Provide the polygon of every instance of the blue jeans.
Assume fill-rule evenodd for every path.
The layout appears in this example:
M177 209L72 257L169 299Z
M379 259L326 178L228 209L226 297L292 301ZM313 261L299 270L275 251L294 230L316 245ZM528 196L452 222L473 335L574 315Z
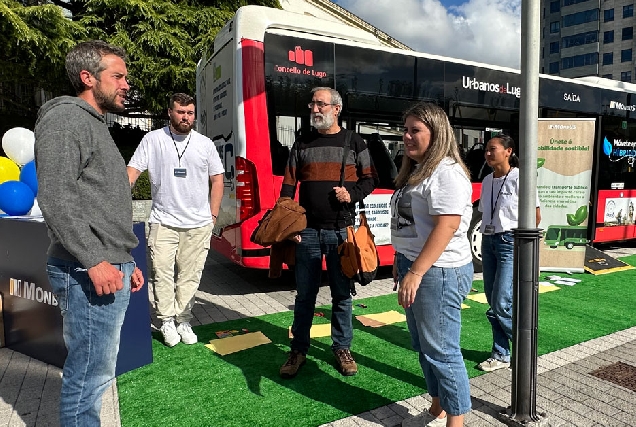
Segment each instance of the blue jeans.
M301 233L301 242L296 245L295 272L297 295L295 299L294 318L292 329L293 338L291 342L291 348L304 354L308 352L310 345L310 331L312 324L318 291L321 283L322 263L322 255L325 255L328 276L332 299L331 332L333 350L350 348L353 336L352 315L351 280L344 276L341 270L338 252L338 245L344 242L347 236L346 229L334 230L319 230L311 228L305 228Z
M490 308L486 311L486 315L492 326L493 342L491 357L504 362L510 362L510 340L512 340L512 313L513 291L513 267L514 239L512 231L490 235L482 235L482 255L484 290Z
M471 410L471 402L469 381L460 346L461 318L461 305L471 288L473 276L473 267L472 262L461 267L453 268L444 268L432 266L423 277L413 304L405 310L413 348L419 353L419 359L429 393L432 397L439 397L441 408L451 415L463 415ZM403 254L397 253L398 275L400 282L412 264Z
M63 335L68 354L64 364L60 402L60 425L66 427L72 426L83 427L100 426L100 413L103 393L110 385L114 377L120 338L120 333L130 296L130 278L135 266L134 262L113 265L124 273L124 288L114 294L98 296L85 268L80 263L49 257L47 264L47 272L49 280L58 301L63 319Z

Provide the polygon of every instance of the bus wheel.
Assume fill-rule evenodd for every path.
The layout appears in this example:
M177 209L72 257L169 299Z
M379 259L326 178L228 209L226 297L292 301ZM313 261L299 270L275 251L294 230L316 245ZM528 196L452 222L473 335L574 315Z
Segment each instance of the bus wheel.
M573 243L569 242L567 243L566 243L565 247L568 249L573 249L574 246Z
M483 271L482 262L481 246L482 240L482 233L480 232L480 228L482 221L482 215L475 206L473 209L473 213L469 229L468 230L468 236L473 260L474 270L477 274Z

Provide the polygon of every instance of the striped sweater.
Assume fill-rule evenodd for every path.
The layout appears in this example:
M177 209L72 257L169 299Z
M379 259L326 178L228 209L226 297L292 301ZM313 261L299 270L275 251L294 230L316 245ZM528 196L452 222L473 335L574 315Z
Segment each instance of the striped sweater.
M294 197L297 183L300 183L299 194L299 204L307 210L307 227L319 229L338 229L351 225L355 214L355 203L364 199L377 186L378 178L365 142L360 136L354 133L351 139L349 152L345 168L345 186L350 194L352 203L344 204L337 201L333 187L339 185L345 137L345 130L341 129L339 133L326 135L314 132L298 139L292 147L281 190L280 197Z

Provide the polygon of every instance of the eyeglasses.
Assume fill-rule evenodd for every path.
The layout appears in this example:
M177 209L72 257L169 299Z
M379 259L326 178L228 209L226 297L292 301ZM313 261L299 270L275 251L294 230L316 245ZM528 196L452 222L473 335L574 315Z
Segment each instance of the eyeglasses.
M330 105L338 105L336 104L330 103L326 103L322 101L313 101L309 103L308 104L309 109L313 109L314 106L318 107L319 110L322 110L325 106Z

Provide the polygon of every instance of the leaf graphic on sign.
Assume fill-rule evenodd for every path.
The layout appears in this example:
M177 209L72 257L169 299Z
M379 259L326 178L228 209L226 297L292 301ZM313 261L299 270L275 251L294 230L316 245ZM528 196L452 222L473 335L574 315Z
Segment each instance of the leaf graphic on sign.
M608 137L604 137L603 150L605 155L610 156L611 153L613 148L612 145L607 138Z
M537 169L541 168L545 163L545 158L538 158L537 161Z
M577 226L584 222L588 215L587 206L583 205L584 206L579 207L575 213L573 214L566 214L566 219L568 224L572 226Z
M583 205L584 206L579 207L574 215L576 219L580 221L579 223L583 222L587 217L588 215L587 206Z
M566 214L566 217L568 225L573 226L579 225L573 214Z

